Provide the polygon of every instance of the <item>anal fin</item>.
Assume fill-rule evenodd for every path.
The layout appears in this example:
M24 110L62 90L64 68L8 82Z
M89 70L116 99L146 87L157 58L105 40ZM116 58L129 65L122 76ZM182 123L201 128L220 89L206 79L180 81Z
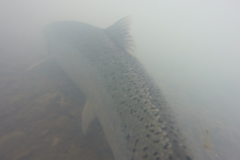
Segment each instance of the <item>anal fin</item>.
M51 58L53 57L51 56L48 57L40 60L41 61L36 62L29 67L28 68L26 71L27 71L27 72L40 65L41 65Z

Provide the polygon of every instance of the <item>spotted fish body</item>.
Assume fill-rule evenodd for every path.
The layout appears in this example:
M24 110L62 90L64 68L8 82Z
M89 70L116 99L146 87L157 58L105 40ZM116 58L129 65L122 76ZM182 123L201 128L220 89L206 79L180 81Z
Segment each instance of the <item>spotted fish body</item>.
M82 115L82 130L86 135L89 124L96 118L98 119L106 136L112 150L115 160L192 160L192 156L188 152L187 148L172 114L171 110L167 104L160 90L153 80L148 74L140 62L135 57L128 53L128 50L131 45L131 40L128 29L127 18L123 18L108 28L103 29L79 22L71 21L65 21L55 22L47 26L45 30L48 49L58 63L66 72L69 76L85 94L87 99Z

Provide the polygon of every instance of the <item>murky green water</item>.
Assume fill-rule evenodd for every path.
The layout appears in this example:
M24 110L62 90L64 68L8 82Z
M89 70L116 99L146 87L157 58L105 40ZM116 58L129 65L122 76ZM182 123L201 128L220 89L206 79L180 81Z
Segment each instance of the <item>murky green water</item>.
M57 65L54 61L48 60L43 64L34 68L27 72L27 68L31 66L38 58L27 55L13 55L2 53L0 55L0 160L113 160L112 154L103 132L98 121L94 121L93 125L91 125L86 136L83 135L81 128L81 114L85 101L85 97L78 88ZM211 109L211 105L219 105L222 99L220 99L218 104L206 103L202 100L195 104L187 103L191 97L199 99L197 95L192 95L187 97L179 91L178 97L172 97L171 89L169 94L166 92L169 102L174 106L181 106L173 108L176 114L176 117L182 125L182 130L193 151L196 160L200 160L204 159L209 160L239 160L239 154L240 144L238 143L240 138L240 131L238 127L228 125L228 119L226 119L218 113L211 114L206 108Z
M81 112L85 101L85 97L81 92L54 62L47 62L40 66L26 72L28 62L18 58L12 59L12 56L4 56L1 58L0 83L0 160L58 160L113 160L112 154L105 137L97 120L90 128L88 134L84 136L81 129Z

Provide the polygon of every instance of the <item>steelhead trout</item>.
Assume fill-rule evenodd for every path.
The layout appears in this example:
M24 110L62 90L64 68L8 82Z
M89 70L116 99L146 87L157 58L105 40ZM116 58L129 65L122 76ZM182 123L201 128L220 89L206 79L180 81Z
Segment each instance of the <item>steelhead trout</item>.
M61 21L50 24L45 28L45 34L47 43L47 47L50 53L67 74L85 94L87 100L82 113L82 129L84 134L86 134L89 126L94 119L98 119L105 134L112 150L115 160L191 160L193 159L188 150L180 132L178 125L173 117L172 112L165 100L159 88L154 81L145 70L142 64L132 55L128 53L132 45L132 39L129 32L128 18L123 18L108 28L103 29L87 24L75 21Z

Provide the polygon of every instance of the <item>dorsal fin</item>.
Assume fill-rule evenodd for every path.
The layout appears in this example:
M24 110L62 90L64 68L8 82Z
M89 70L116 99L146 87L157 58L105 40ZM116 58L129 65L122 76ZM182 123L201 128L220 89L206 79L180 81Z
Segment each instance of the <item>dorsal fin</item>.
M130 17L124 17L109 27L105 29L105 31L110 38L114 43L115 45L124 51L129 52L127 53L132 53L134 50L134 43L132 37L129 32L130 21Z

